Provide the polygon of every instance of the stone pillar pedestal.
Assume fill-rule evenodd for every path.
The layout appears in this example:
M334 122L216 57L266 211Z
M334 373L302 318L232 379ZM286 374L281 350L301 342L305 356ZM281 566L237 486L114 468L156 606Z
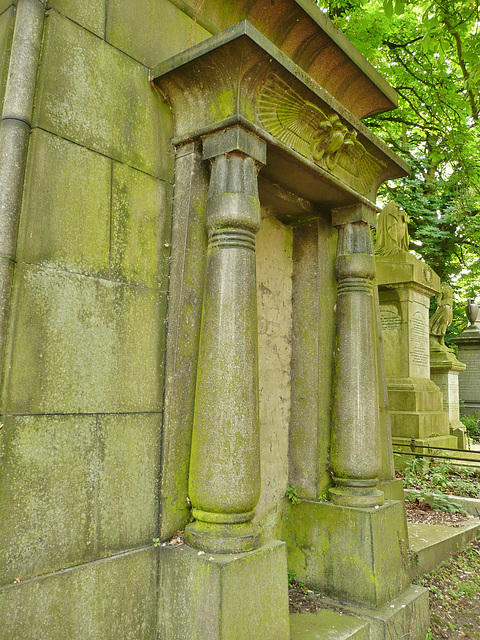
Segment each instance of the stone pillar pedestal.
M450 435L457 437L457 445L459 449L467 449L467 436L465 426L460 422L459 409L459 373L466 370L466 365L459 361L452 352L431 349L430 356L430 361L431 379L439 387L443 394L443 408L445 413L449 416L450 424Z
M429 325L429 298L440 290L439 277L426 264L405 251L392 255L376 257L376 266L385 361L392 437L395 444L408 446L413 436L419 445L426 444L433 446L457 447L457 439L450 435L449 415L444 411L442 392L430 378Z

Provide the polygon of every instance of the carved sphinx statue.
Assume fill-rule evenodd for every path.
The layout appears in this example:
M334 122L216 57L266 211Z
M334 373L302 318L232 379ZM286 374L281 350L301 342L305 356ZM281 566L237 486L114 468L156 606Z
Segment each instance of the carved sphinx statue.
M447 329L451 323L453 318L453 290L451 286L446 283L442 283L441 290L436 299L438 307L430 319L429 323L430 331L430 343L431 349L452 352L454 351L446 346L444 340Z
M408 224L409 218L407 213L400 209L394 201L390 201L383 209L378 216L376 241L375 248L375 255L382 256L388 256L408 252L409 244Z

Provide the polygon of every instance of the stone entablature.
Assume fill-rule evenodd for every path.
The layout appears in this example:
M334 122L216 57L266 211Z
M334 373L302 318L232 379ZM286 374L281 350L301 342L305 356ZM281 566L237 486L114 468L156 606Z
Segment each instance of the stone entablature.
M319 85L248 22L242 22L161 64L153 70L154 81L173 103L182 107L175 108L175 145L218 131L238 124L264 139L268 145L268 162L262 173L263 177L314 203L328 204L330 208L349 206L361 201L375 211L375 195L379 185L386 180L406 174L409 167L327 91ZM287 172L286 163L291 165Z

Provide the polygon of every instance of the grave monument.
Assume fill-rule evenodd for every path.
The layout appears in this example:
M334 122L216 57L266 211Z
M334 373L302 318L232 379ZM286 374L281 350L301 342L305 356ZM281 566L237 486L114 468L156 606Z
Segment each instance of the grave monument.
M409 167L361 123L362 118L396 108L397 94L310 0L201 0L50 0L0 0L0 355L2 359L0 457L0 636L9 640L299 640L302 621L289 625L287 566L308 585L330 596L333 604L357 616L356 637L424 639L428 620L428 592L410 585L406 518L394 473L388 417L371 231L377 220L376 191L384 181L408 174ZM330 638L341 637L342 614L330 610ZM288 484L295 484L301 502L295 505L284 498ZM397 215L394 236L405 244L405 231ZM412 356L428 367L428 357L417 347ZM418 280L426 267L413 265L402 255ZM170 544L180 529L185 529L185 544Z
M377 281L379 293L381 322L385 359L392 437L397 445L409 445L412 437L420 445L454 447L458 444L456 437L450 434L449 416L444 410L442 391L430 378L429 315L430 297L440 292L440 280L428 265L409 253L408 216L393 202L389 202L379 215L377 236L375 248ZM440 344L437 325L432 329L436 332L432 340L438 349L446 349Z
M466 312L468 321L468 325L464 331L458 336L452 340L458 347L458 356L466 365L466 369L459 372L458 378L459 388L459 395L464 404L463 411L469 415L476 414L480 419L480 325L477 320L478 316L478 307L473 298L468 300Z

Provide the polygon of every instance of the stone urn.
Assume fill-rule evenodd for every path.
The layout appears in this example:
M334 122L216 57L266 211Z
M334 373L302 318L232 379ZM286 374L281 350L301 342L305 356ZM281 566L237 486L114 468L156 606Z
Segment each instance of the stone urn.
M472 325L476 322L478 315L478 305L474 303L476 302L474 298L468 298L468 302L466 308L466 314L468 319L470 323L470 325Z

